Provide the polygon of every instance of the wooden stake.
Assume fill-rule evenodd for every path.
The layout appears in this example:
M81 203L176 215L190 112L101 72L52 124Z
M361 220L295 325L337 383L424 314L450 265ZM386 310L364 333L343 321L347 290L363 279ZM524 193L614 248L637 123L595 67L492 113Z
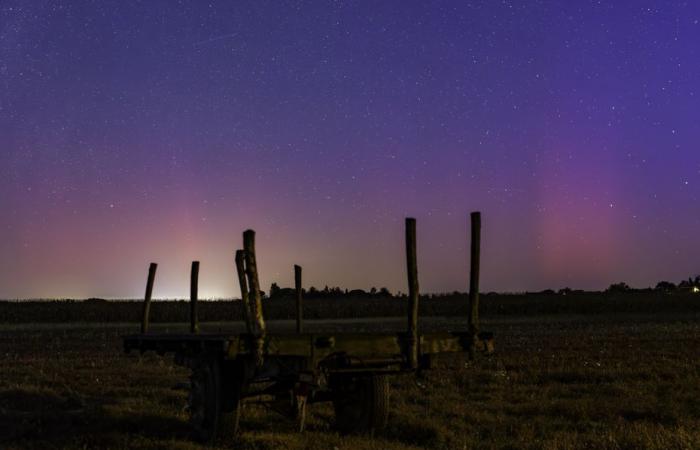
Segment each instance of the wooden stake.
M191 278L190 301L190 333L199 333L199 327L197 310L198 294L198 287L199 261L193 261L191 267Z
M264 341L266 329L263 314L259 281L256 262L255 247L255 232L252 230L246 230L243 235L245 256L245 266L249 290L249 300L252 316L253 334L256 339L255 355L256 363L259 368L263 362L263 355Z
M407 272L408 278L409 300L408 323L408 360L410 367L415 368L418 366L418 337L417 330L418 326L419 290L417 271L416 229L416 220L413 218L406 218L405 224L406 244Z
M472 345L470 355L472 359L475 357L475 351L478 337L479 327L479 284L480 262L480 244L481 216L481 212L471 212L471 241L470 264L469 306L469 319L468 317L469 330L472 336Z
M240 288L241 294L241 300L243 304L243 310L246 327L248 334L253 334L252 316L249 303L248 287L246 279L245 266L245 250L237 250L235 256L235 260Z
M303 332L303 309L302 304L303 304L302 281L302 269L299 265L294 265L295 288L296 292L296 330L299 335Z
M155 276L157 267L157 263L150 263L144 300L142 317L141 332L143 334L147 333L149 328L150 314L150 306Z

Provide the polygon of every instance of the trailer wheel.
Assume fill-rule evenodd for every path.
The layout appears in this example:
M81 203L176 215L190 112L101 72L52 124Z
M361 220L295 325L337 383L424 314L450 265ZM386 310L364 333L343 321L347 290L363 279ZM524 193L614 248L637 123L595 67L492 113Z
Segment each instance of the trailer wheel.
M222 366L221 377L221 390L222 394L221 407L222 414L221 418L220 433L224 433L231 436L238 434L240 427L240 421L242 413L242 402L244 386L242 381L243 377L243 368L241 365L224 363Z
M190 415L190 423L192 427L193 438L198 441L207 443L213 441L217 434L221 420L221 375L218 361L214 359L200 361L193 369L190 379L191 386L188 401L188 408Z
M234 436L238 434L240 430L240 423L241 413L240 404L232 411L222 413L220 421L220 432L227 436Z
M334 392L333 401L336 419L336 426L342 433L372 433L385 427L387 423L389 402L389 385L387 375L364 375L362 376L337 376L333 378L331 388Z

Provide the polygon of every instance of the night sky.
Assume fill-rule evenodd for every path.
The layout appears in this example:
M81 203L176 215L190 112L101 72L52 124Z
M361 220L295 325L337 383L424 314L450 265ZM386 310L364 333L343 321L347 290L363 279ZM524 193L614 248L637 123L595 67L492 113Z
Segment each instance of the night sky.
M201 260L200 297L238 297L233 257L245 228L256 229L261 285L292 285L294 263L304 266L305 285L405 290L404 216L417 217L419 278L423 292L465 291L468 284L468 213L483 211L482 290L515 291L565 288L603 289L617 280L642 288L664 279L676 282L700 272L700 3L693 1L266 2L1 0L0 13L0 298L57 297L142 297L149 261L159 262L154 297L187 297L190 260Z

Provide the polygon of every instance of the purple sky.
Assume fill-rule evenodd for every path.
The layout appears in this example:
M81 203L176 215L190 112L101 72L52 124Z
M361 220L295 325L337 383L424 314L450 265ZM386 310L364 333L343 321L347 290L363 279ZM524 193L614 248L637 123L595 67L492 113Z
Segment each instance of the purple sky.
M201 260L201 297L238 296L233 256L245 228L256 229L261 286L292 284L294 263L304 266L305 285L406 290L403 227L405 215L417 217L419 276L423 292L467 290L469 211L483 211L482 290L516 291L563 287L600 289L620 280L642 288L665 278L675 282L700 272L700 3L692 1L362 2L26 1L2 0L0 10L0 298L53 297L141 297L150 260L159 263L154 297L187 297L190 260Z

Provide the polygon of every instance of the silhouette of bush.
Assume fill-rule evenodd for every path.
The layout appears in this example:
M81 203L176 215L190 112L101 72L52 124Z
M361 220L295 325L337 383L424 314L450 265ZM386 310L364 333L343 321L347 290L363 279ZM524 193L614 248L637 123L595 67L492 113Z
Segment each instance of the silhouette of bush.
M671 282L665 281L661 281L656 284L655 289L655 290L668 293L675 291L677 288L675 284Z
M632 291L632 289L624 282L618 282L620 283L615 283L610 285L607 289L606 292L611 293L628 293Z

